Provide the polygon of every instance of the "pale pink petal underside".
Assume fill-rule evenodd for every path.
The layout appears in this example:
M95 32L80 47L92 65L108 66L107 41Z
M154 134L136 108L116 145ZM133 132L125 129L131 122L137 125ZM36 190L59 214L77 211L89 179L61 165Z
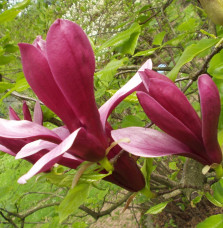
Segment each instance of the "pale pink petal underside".
M73 144L78 134L82 129L80 128L68 136L70 137L68 137L52 150L40 158L26 174L19 178L18 183L23 184L25 184L28 179L41 172L44 172L52 168L55 163L59 162L60 158L63 156L66 151L70 149L70 148Z
M128 82L111 97L105 104L100 107L99 111L102 124L104 129L105 129L106 122L109 115L116 106L127 96L135 91L140 90L140 88L138 87L142 86L142 81L138 72L128 81ZM143 64L139 70L140 71L142 71L146 69L152 69L152 63L151 59L149 59Z
M148 157L153 157L170 155L179 154L185 154L193 152L188 147L174 138L166 134L153 129L150 129L138 127L131 127L127 128L114 130L111 133L114 140L117 141L126 138L130 139L130 143L120 142L119 144L122 148L128 152L137 156Z
M51 150L57 146L57 144L50 142L42 140L37 140L35 141L34 141L25 145L17 154L16 157L16 159L19 159L30 156L44 149L49 150Z

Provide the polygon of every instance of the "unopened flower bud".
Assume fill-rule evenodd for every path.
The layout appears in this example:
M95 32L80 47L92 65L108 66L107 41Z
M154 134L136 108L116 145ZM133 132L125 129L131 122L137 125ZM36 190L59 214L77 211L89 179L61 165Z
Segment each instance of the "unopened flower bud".
M219 25L223 25L223 0L199 0L202 6L206 12L208 16L212 21L214 23Z

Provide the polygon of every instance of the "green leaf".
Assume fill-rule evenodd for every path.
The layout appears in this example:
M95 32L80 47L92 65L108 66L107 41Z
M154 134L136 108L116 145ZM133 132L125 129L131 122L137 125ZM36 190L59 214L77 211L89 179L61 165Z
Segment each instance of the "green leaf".
M211 193L206 192L205 195L208 200L213 204L218 207L222 207L222 204L217 201L212 195L209 194Z
M156 35L155 36L152 44L155 45L159 45L160 46L161 45L166 34L166 33L167 32L163 31L161 32Z
M194 18L190 18L184 22L183 23L179 25L177 29L182 32L185 32L194 31L196 26L196 21L198 21Z
M176 180L176 178L179 172L179 171L180 170L176 171L170 174L169 176L171 180Z
M223 179L220 179L218 182L214 183L211 187L213 191L213 195L214 199L220 203L220 205L221 203L223 208Z
M22 2L17 4L12 8L3 12L4 13L0 14L0 23L3 23L9 21L13 19L17 16L17 14L21 12L21 10L22 10L30 4L30 0L25 0Z
M194 208L196 204L200 202L203 196L203 193L201 193L191 201L192 208L193 206Z
M176 164L176 162L170 162L169 164L169 168L172 170L178 170L178 168Z
M133 93L125 98L124 101L134 103L138 103L138 98L137 100L136 92ZM112 97L118 90L108 90L105 92L109 92L107 93L111 94Z
M184 34L180 34L180 35L170 40L169 40L162 45L164 46L168 45L173 46L177 46L186 36L185 32Z
M127 115L129 116L125 116L123 119L122 124L121 123L122 128L133 126L138 126L142 127L144 126L144 122L140 119L138 117L131 115Z
M139 32L135 32L131 34L128 40L121 44L117 47L114 49L118 52L124 54L128 54L133 55L135 51L136 45L137 47L138 38L140 34L140 30Z
M20 79L16 82L14 89L14 90L18 92L22 92L30 87L28 83L24 77Z
M124 101L130 102L133 103L138 103L138 98L137 100L136 92L133 93L124 99Z
M127 58L124 58L120 60L113 59L104 67L105 68L95 74L99 79L103 81L108 83L114 79L114 75L116 74L118 68L124 65L125 61L127 61Z
M58 210L60 219L60 223L65 220L68 216L77 211L80 205L84 203L84 202L87 198L89 193L90 184L82 184L84 183L76 185L73 189L70 189L68 193L64 199L59 206Z
M70 187L72 183L74 177L74 173L73 175L59 175L52 172L44 174L43 174L39 176L38 180L44 179L44 178L48 180L51 183L60 187Z
M19 50L18 46L16 45L10 44L8 44L3 47L5 50L5 52L9 53L13 53Z
M149 198L151 198L155 195L151 192L150 187L150 178L151 180L150 176L153 170L153 159L151 158L144 158L143 168L142 166L141 170L142 172L146 182L146 184L145 188L140 191L142 193L148 197Z
M211 60L209 64L208 73L214 77L219 79L223 79L223 63L222 65L223 61L223 50L221 50L221 52L215 55Z
M150 176L153 170L153 159L151 158L144 158L144 162L142 167L141 170L144 176L146 183L146 184L148 183L149 185L150 181Z
M217 37L213 34L209 33L206 31L202 29L200 29L200 32L204 34L213 38L215 38Z
M26 0L22 1L23 2L17 4L12 8L17 9L21 10L25 8L29 5L31 1L29 0Z
M157 48L153 48L148 50L137 52L134 56L134 57L139 56L147 56L152 55L158 48L159 50L158 46Z
M43 105L42 107L41 105L42 113L43 111L44 122L45 122L56 116L50 109Z
M82 182L93 182L98 181L112 174L112 172L110 172L106 174L97 173L93 172L95 173L83 174L82 175L79 181Z
M97 90L95 92L95 99L98 99L104 95L106 91L106 87L102 87L98 88L97 86Z
M10 83L6 82L0 82L0 93L2 93L6 91L8 89L12 88L14 85Z
M133 23L130 27L130 28L124 31L119 33L110 39L102 45L100 45L102 46L98 49L101 50L105 48L110 47L116 46L115 47L119 46L130 39L132 35L132 34L136 33L140 33L141 29L140 25L137 23ZM132 38L134 41L136 37L133 36Z
M81 221L82 222L76 222L72 224L72 227L75 228L85 228L89 227L87 223L86 225L86 223Z
M142 11L147 11L147 9L148 9L152 6L149 4L144 6L137 12L142 13L144 12Z
M218 132L218 141L220 145L221 148L223 144L223 130L222 130Z
M157 214L163 211L167 205L170 201L165 201L167 202L163 202L152 207L145 213L147 214Z
M51 182L51 183L61 187L70 187L72 184L73 178L74 180L75 172L74 174L62 175L60 173L58 174L55 169L53 171L49 173L43 174L37 179L39 180L44 179L44 178ZM107 176L111 175L111 172L110 172L106 174L97 173L96 171L91 171L90 173L86 173L82 174L80 178L78 183L90 183L98 181L106 177Z
M5 95L1 97L0 102L0 103L14 91L21 92L22 92L30 87L29 86L29 85L25 78L24 77L20 79L15 83L14 87L11 88L10 91L8 91Z
M16 58L12 55L4 55L0 56L0 65L4 65L7 64L15 59Z
M52 228L50 227L56 228L60 228L61 226L61 224L59 222L59 218L57 215L55 218L54 216L51 220L50 218L50 222L45 224L40 227L43 228Z
M202 222L197 225L196 228L222 228L223 226L223 214L216 214L218 215L213 215L209 217Z
M173 81L175 80L180 69L183 65L191 61L195 57L202 52L208 49L209 49L216 44L220 40L218 39L203 39L194 44L193 44L187 47L181 56L174 68L169 72L167 76Z
M0 24L11 20L15 18L20 11L21 10L17 10L13 8L12 9L4 11L1 15L0 13Z

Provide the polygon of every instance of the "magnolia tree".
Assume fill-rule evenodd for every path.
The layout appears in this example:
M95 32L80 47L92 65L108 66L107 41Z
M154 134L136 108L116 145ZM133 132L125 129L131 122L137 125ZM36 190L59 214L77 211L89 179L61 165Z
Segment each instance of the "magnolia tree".
M35 104L33 118L26 101L22 107L23 117L9 106L9 119L0 118L0 150L20 160L24 159L33 165L19 177L18 183L26 185L32 180L41 185L46 185L45 180L55 185L51 191L52 202L44 205L46 198L37 206L20 212L18 205L22 198L16 201L17 210L1 206L0 213L5 222L17 228L19 223L23 228L28 216L43 208L58 206L57 213L59 217L51 223L64 225L68 222L74 223L71 216L81 210L96 219L110 213L126 201L124 211L130 206L133 200L143 198L144 213L156 214L168 207L168 203L176 204L179 200L190 202L193 207L207 199L215 206L223 207L223 177L221 144L223 143L221 120L220 116L221 110L222 85L222 35L220 26L213 32L202 30L201 33L210 38L205 38L201 35L202 39L185 47L179 42L185 38L185 34L176 35L173 27L174 21L165 12L166 8L174 7L174 1L168 1L164 4L160 3L163 16L175 36L171 39L164 30L156 34L150 49L142 50L145 40L140 43L140 33L144 39L143 29L149 29L144 25L155 19L162 30L160 18L156 18L159 12L152 8L153 1L139 9L138 13L145 13L144 17L130 22L124 30L105 42L97 50L79 25L67 19L56 19L50 27L45 40L41 36L37 36L33 43L19 43L22 66L25 78L38 99ZM99 212L88 207L88 201L94 188L101 192L99 181L106 181L122 188L126 196L108 209L103 209L105 199ZM129 57L129 63L134 62L133 54L142 65L137 69L128 65L122 74L136 72L115 91L110 91L109 86L113 87L111 78L118 76L117 70L122 68ZM116 119L114 110L127 102L130 102L130 124L122 124L122 121L126 123L127 117ZM215 1L201 1L202 5L214 23L222 24L219 13L213 13ZM109 50L114 57L100 72L95 67L95 57L106 58L104 49ZM223 221L220 209L216 209L218 212L196 226L205 228L210 222L222 225ZM162 61L162 58L157 58L159 51L166 48L170 58L165 67L157 69L152 62ZM45 106L54 113L54 117L57 121L50 128L45 124L43 110ZM5 18L13 12L14 16L30 2L25 1L20 5L3 12L1 16ZM10 92L29 101L33 98L14 93L19 84L16 82L15 86L4 95L2 101ZM198 91L200 105L195 105L190 95ZM189 62L203 53L203 61L195 59L189 66ZM183 49L175 59L174 48ZM106 98L103 104L102 103L98 109L98 98ZM145 119L141 123L137 122L139 114ZM169 71L169 74L160 74L160 70ZM132 113L133 106L137 106L136 113ZM191 86L192 92L186 94ZM104 2L100 2L100 7L103 7ZM220 0L215 2L221 6ZM63 200L58 200L58 196Z

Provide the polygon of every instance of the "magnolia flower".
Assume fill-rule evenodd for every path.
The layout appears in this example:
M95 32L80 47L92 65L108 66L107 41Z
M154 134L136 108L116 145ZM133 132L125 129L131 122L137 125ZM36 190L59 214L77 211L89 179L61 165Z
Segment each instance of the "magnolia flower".
M214 163L221 163L222 159L222 153L217 138L217 133L218 121L220 113L220 101L218 89L210 77L205 74L200 76L198 80L198 84L201 106L201 113L202 117L201 120L183 93L179 90L175 84L166 77L160 74L150 70L145 70L144 72L140 72L141 77L145 86L147 89L147 93L143 92L137 92L138 99L145 112L150 119L154 123L167 134L152 129L138 128L133 127L131 128L121 129L112 131L112 137L116 140L125 137L129 138L131 142L129 143L120 143L119 145L125 150L137 156L152 157L170 155L176 154L186 156L194 159L205 165L210 165Z
M112 110L129 94L136 90L144 88L142 82L138 73L108 101L98 111L95 100L94 95L93 77L95 69L95 63L94 54L89 41L82 29L76 24L70 21L57 19L50 28L45 42L39 37L34 41L33 45L23 43L19 44L22 60L24 74L29 84L35 93L42 102L59 116L66 126L55 130L50 130L29 120L8 120L0 119L0 126L1 130L0 135L4 140L25 139L28 143L17 153L16 158L24 158L38 153L43 150L47 151L34 165L27 173L19 179L19 183L24 183L30 178L36 174L48 170L56 163L61 163L61 159L66 155L70 155L81 161L99 162L106 157L106 151L109 152L108 157L110 159L118 155L122 148L107 151L112 141L110 134L111 129L107 125L107 119ZM137 191L143 188L145 184L144 179L134 160L125 152L120 155L114 166L114 170L109 180L131 191ZM139 70L151 69L151 62L149 59Z
M15 158L19 158L18 153L20 150L28 144L32 142L34 140L31 138L18 138L20 139L12 138L6 138L0 137L0 150L11 155L17 157ZM41 143L45 144L43 140L38 140L39 147L38 148L38 154L37 152L36 154L34 150L28 152L24 158L24 159L34 164L36 162L45 154L49 151L50 148L44 147L41 151ZM64 165L70 168L77 168L83 161L65 152L58 163ZM34 108L33 122L37 124L42 125L43 121L43 116L41 108L39 102L37 101ZM9 108L9 116L11 121L0 119L0 122L9 123L16 123L12 120L20 121L20 119L16 112L10 107ZM32 118L28 107L26 103L27 102L23 102L23 110L24 120L32 121ZM67 135L66 129L64 127L61 127L53 129L54 132L57 132L57 135L63 140Z

